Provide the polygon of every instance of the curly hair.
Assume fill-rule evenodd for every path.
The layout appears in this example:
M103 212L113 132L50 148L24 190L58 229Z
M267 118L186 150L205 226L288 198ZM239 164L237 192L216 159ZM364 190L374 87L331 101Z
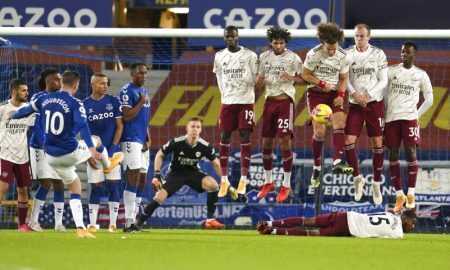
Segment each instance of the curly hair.
M343 30L341 30L337 24L333 23L322 23L317 25L317 32L318 38L322 43L333 44L342 42L344 39L344 35Z
M274 40L284 40L286 44L288 43L291 38L291 33L286 29L279 26L271 26L267 31L267 38L269 42L272 42Z
M55 68L51 67L47 67L49 68L45 68L41 73L39 77L38 84L39 91L41 90L45 90L46 88L46 78L50 75L56 74L60 72Z

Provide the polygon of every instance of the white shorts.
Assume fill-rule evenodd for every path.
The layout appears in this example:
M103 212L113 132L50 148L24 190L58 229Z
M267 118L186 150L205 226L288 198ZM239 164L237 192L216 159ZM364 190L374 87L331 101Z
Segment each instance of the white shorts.
M32 173L32 176L34 180L45 179L56 179L60 180L61 179L53 168L48 164L47 157L43 149L38 149L31 147L30 148L30 161Z
M143 145L139 143L135 142L124 142L120 145L124 154L123 167L124 170L130 169L131 170L140 169L140 173L147 173L148 169L150 163L149 150L142 152Z
M55 157L47 154L47 158L49 165L53 167L58 175L59 175L64 184L69 184L73 182L78 177L75 171L76 170L75 165L79 164L88 160L92 156L90 151L88 147L84 141L80 140L77 148L71 153L61 156Z
M95 169L93 168L89 165L87 165L87 175L88 183L100 183L104 181L105 179L108 180L115 180L120 181L121 179L121 173L120 166L116 166L109 174L104 174L103 171L103 167L100 161L97 161L97 165L100 169Z

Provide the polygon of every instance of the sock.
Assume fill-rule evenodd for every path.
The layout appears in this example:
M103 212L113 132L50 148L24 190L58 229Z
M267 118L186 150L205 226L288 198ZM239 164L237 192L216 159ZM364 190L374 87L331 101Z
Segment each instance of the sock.
M209 191L207 195L207 219L213 219L216 208L216 204L218 200L218 190L214 190L216 191Z
M126 185L124 192L123 198L124 202L125 212L125 218L128 219L134 219L133 212L134 214L135 206L135 200L136 196L137 188L132 186Z
M264 170L269 171L267 170L272 170L273 166L273 156L272 154L273 150L274 149L270 148L269 149L263 148L262 153L263 164Z
M93 204L89 203L88 208L89 206L89 217L90 225L96 225L97 223L97 218L98 214L99 204Z
M17 204L18 216L18 224L19 226L24 224L26 223L26 219L28 211L28 201L23 202L19 202L18 200Z
M154 212L161 204L157 201L154 198L151 203L147 205L143 211L143 214L148 217L151 217Z
M290 149L282 151L282 158L284 174L283 186L286 187L290 187L291 175L293 160L293 156L292 151L293 150Z
M40 185L35 195L33 208L32 211L30 218L30 223L34 223L32 224L38 223L38 221L39 215L42 209L45 204L47 193L48 195L49 190L41 186Z
M314 166L321 166L321 159L322 149L323 143L325 138L318 137L315 135L313 135L312 144L312 152L314 160Z
M273 152L272 148L269 149L263 148L262 153L263 164L265 175L265 184L269 184L273 182L272 173L273 163L273 159L272 152Z
M355 177L359 175L359 163L356 149L355 144L344 145L346 159L349 165L354 169L353 173L353 177Z
M221 182L228 182L229 184L228 176L224 175L226 176L222 175L221 180Z
M382 176L384 157L383 152L384 152L383 148L373 148L373 156L372 160L373 164L373 169L374 181L377 182L381 182L381 174Z
M62 219L63 219L64 207L64 191L62 190L54 190L54 199L53 197L54 202L54 206L55 222L55 227L63 224Z
M106 148L102 145L96 150L101 153L101 163L103 167L103 168L107 168L111 165L110 164L108 153Z
M321 166L315 166L314 164L313 169L314 170L322 171L321 170Z
M246 144L241 144L241 180L243 176L246 178L247 178L249 168L250 164L251 156L251 143L244 143Z
M390 161L390 174L392 183L397 191L402 190L402 183L400 167L398 160L396 161Z
M341 159L342 157L344 146L345 139L344 136L344 129L333 129L333 133L332 137L333 141L333 160Z
M139 189L138 187L136 194L135 202L134 219L136 219L136 217L139 213L139 212L141 205L142 199L142 195L144 191L143 189Z
M407 162L408 183L408 188L415 188L417 179L418 169L418 162L415 158L412 160Z
M303 236L307 236L307 230L295 229L277 228L278 229L274 230L274 234L279 235L288 235Z
M265 175L265 184L269 184L273 183L272 172L272 170L266 170L264 171Z
M287 218L279 220L276 220L272 221L272 226L275 227L299 227L303 226L304 220L304 218L302 217L290 217L292 218Z
M79 228L86 229L86 228L83 222L83 210L81 202L81 195L79 194L71 194L71 198L69 202L69 203L74 221L77 228Z
M118 214L120 203L115 201L109 201L108 203L109 207L110 221L110 225L116 226L116 225Z
M408 190L407 194L410 195L414 195L415 193L415 188L413 187L409 187Z
M119 185L119 181L115 181L113 182L108 182L107 184L108 192L109 190L108 200L112 202L119 202L120 200L120 196L118 187Z
M221 170L222 176L228 176L228 164L230 152L230 144L224 144L220 143L219 150L219 154Z

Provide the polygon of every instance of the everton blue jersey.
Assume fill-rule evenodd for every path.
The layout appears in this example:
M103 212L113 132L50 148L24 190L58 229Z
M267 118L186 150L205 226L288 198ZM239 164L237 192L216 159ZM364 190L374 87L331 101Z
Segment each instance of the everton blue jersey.
M36 133L37 128L42 130L40 115L40 113L36 111L35 116L36 118L32 133L29 144L30 146L36 149L43 149L43 142L40 140L39 139ZM34 102L42 96L46 95L48 93L44 90L35 94L31 97L31 102Z
M41 116L41 126L43 130L45 138L44 143L46 153L47 153L53 156L61 156L72 152L78 147L78 141L75 137L81 129L86 129L88 130L85 110L81 101L73 97L68 93L60 90L43 96L30 104L36 112L40 112ZM92 144L92 141L86 141L87 145Z
M88 121L89 128L92 135L96 135L100 137L103 145L108 148L111 144L113 140L116 128L115 119L118 118L122 118L121 105L120 101L116 97L106 94L102 99L96 100L91 97L86 98L83 102L85 108Z
M150 116L150 100L145 104L143 105L136 117L129 121L124 123L124 129L122 135L121 141L136 142L144 144L147 134L147 129ZM148 90L142 87L138 87L132 82L130 82L121 89L120 94L120 100L123 107L134 107L138 102L140 94L148 96Z

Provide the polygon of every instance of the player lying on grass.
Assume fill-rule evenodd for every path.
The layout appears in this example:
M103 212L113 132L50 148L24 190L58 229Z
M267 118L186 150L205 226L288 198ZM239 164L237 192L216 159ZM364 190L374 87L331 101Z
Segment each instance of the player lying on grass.
M200 160L205 157L210 161L217 175L221 178L221 169L220 164L214 149L211 144L199 137L202 129L202 123L200 119L196 118L191 118L186 126L187 134L183 136L172 139L161 148L156 155L154 163L154 178L151 183L157 192L151 203L146 206L137 223L138 227L142 226L153 213L166 199L174 194L185 184L200 193L207 190L207 219L203 224L206 229L219 229L225 227L214 218L218 197L219 187L215 179L202 171L199 165ZM169 171L164 182L162 181L160 172L164 158L173 153ZM238 196L233 187L229 186L227 192L235 200Z
M277 235L316 236L352 236L366 238L372 237L385 238L403 238L403 233L407 233L413 230L417 221L417 215L411 210L406 210L399 216L393 214L388 212L368 214L362 214L355 212L335 212L327 214L319 215L315 217L308 218L304 217L292 217L284 219L271 221L258 221L257 228L260 234L266 235L270 234ZM320 229L308 229L308 230L297 228L299 227L317 227Z

